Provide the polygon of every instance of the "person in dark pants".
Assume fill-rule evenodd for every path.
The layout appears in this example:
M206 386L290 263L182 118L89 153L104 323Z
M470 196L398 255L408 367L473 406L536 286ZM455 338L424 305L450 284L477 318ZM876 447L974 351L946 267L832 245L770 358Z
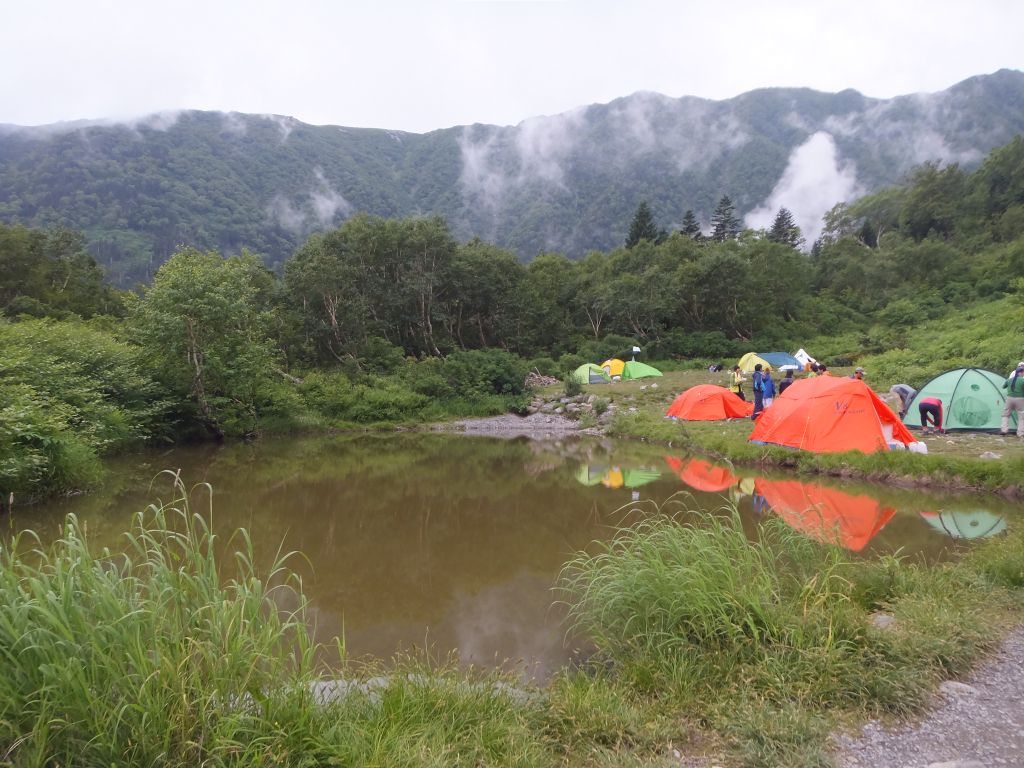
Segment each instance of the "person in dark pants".
M754 407L751 420L756 420L759 414L764 408L764 394L763 390L762 373L763 365L759 363L755 365L752 387L754 392Z
M929 420L930 418L933 433L943 433L942 401L938 398L932 397L925 397L918 400L918 406L922 429L923 434L929 434Z
M790 368L786 373L785 377L779 382L778 389L780 396L794 381L794 371Z

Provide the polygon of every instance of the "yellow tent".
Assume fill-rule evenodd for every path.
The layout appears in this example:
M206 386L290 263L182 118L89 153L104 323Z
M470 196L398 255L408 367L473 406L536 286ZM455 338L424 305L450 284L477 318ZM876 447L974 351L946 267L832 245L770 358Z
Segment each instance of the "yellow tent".
M623 374L625 363L622 359L612 358L603 362L600 367L603 368L608 375L614 377L621 377Z
M754 371L757 364L761 364L765 368L770 367L770 363L766 360L758 355L754 352L748 352L739 359L738 364L743 372L750 373Z

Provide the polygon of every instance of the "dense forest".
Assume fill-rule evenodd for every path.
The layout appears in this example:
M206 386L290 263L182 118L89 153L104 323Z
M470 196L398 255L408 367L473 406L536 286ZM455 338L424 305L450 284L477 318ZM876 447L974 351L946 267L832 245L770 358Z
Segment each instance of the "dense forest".
M183 247L159 268L152 283L132 293L110 287L79 232L0 225L0 491L28 495L84 487L98 476L100 455L144 441L228 437L339 424L417 421L512 410L524 406L524 376L529 368L558 377L577 365L641 346L645 358L700 366L754 349L809 349L833 365L871 360L879 381L922 377L963 361L1003 371L1024 356L1024 137L1019 136L969 173L955 165L920 165L904 184L834 208L825 217L822 235L805 251L791 211L779 210L770 229L743 229L729 196L719 199L708 232L692 224L668 233L645 202L638 207L617 248L576 259L548 252L523 265L515 254L479 239L459 242L439 217L390 219L358 214L330 232L312 235L274 272L248 250L226 258L220 253Z
M793 212L809 239L815 239L822 214L835 202L898 183L913 166L932 159L974 169L985 155L1024 131L1024 73L1004 70L966 80L938 93L875 100L851 90L830 94L804 89L762 89L721 101L643 93L563 114L526 120L515 126L457 126L424 134L310 125L280 116L187 112L154 116L127 124L65 124L35 128L0 126L0 222L50 230L62 226L84 234L89 252L118 287L151 282L158 267L182 245L230 256L249 248L276 272L313 232L329 232L357 211L388 219L440 216L460 243L479 237L528 261L547 251L582 259L590 250L610 251L619 244L641 199L668 230L682 229L687 209L706 230L721 196L729 195L741 220L750 215L771 219L784 198L802 201Z

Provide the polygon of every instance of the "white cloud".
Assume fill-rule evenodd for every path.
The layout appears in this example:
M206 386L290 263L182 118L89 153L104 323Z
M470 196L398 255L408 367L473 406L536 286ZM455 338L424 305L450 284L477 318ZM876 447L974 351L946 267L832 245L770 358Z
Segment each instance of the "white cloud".
M862 194L853 164L841 162L832 135L820 130L791 152L787 166L772 192L762 206L745 215L745 225L752 228L769 228L781 207L789 209L808 244L812 243L822 232L822 216L838 202L850 201Z

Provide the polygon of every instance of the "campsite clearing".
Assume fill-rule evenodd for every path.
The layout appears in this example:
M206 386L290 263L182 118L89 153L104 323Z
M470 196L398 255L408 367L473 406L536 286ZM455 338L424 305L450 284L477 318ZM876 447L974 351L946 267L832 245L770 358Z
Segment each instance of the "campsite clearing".
M665 418L665 412L676 397L689 388L703 384L728 385L728 371L713 373L703 368L698 370L665 371L654 387L649 381L623 381L584 387L584 391L595 393L614 404L619 414L608 431L617 437L648 440L739 463L789 467L805 473L860 477L905 486L928 486L999 491L1013 497L1024 495L1024 485L1007 469L1007 465L1020 468L1019 476L1024 476L1024 440L989 433L963 431L940 435L922 436L916 429L911 432L928 445L928 457L899 452L884 452L870 457L847 453L828 456L748 444L753 425L749 419L702 422L676 422ZM893 382L871 380L870 371L866 381L876 393L886 393ZM833 370L835 376L849 376L853 368ZM553 386L544 390L550 397L561 389ZM932 461L929 457L938 457L943 461Z

